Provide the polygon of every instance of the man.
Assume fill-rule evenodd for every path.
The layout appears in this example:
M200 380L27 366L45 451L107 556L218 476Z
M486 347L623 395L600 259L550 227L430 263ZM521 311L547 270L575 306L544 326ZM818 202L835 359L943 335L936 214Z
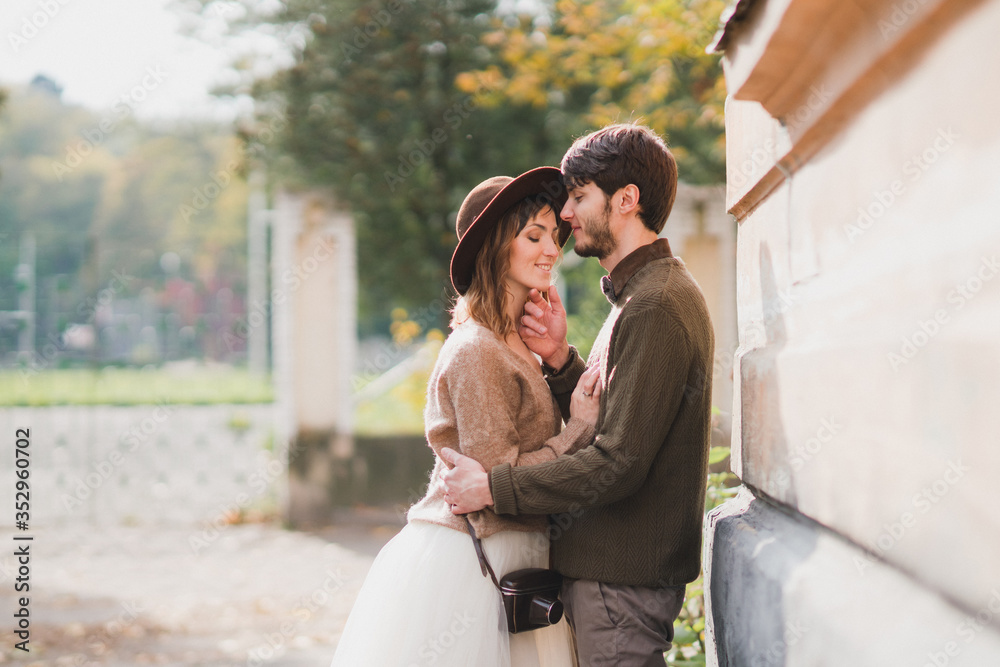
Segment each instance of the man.
M710 431L711 380L714 337L704 297L682 262L671 254L667 240L658 238L673 205L677 180L676 162L662 140L648 128L631 124L611 125L577 140L564 156L561 167L569 196L560 216L571 225L578 255L596 257L608 272L601 285L613 307L595 342L587 366L599 365L602 390L596 438L590 446L546 463L525 467L497 466L487 473L477 462L448 449L443 456L453 468L446 474L447 496L456 514L492 507L498 514L551 514L552 565L566 577L562 596L576 636L580 665L662 665L683 600L685 585L698 577ZM568 421L569 401L586 364L566 340L566 319L558 293L553 286L548 304L535 292L526 307L519 332L530 349L541 357L548 384Z

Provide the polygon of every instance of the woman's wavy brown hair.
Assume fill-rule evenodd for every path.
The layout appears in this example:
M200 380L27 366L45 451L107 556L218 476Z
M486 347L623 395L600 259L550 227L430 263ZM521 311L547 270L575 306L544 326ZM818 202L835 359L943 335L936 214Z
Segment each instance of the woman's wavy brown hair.
M558 219L558 213L553 206L552 198L543 193L525 198L506 211L491 231L478 252L470 285L466 293L458 298L452 310L451 328L454 329L470 317L492 331L502 339L516 330L516 325L505 312L505 305L510 295L505 286L510 264L510 249L513 242L525 227L527 222L547 208L554 211Z

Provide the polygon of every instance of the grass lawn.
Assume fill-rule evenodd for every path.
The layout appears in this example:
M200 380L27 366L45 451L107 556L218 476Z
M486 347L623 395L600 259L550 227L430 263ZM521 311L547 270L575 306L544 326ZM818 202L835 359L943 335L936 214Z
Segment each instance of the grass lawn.
M276 400L268 376L222 365L209 366L185 364L171 367L145 369L110 367L96 369L48 369L37 372L15 369L0 370L0 407L33 407L71 405L114 405L123 406L165 403L198 405L266 403ZM427 382L441 342L426 344L426 351L416 356L403 373L398 373L383 388L355 398L354 433L367 436L423 434L423 413Z
M424 431L423 412L426 400L426 390L431 373L441 347L441 341L429 341L422 344L422 348L397 370L406 369L399 373L393 372L393 382L374 392L364 390L355 397L354 434L374 437L398 435L422 435Z
M354 430L357 435L371 436L408 435L422 435L424 431L423 412L426 396L426 390L429 374L417 371L407 377L385 394L357 403L354 415Z
M268 376L241 369L197 367L173 370L106 367L98 370L82 369L48 370L35 373L14 369L0 370L0 406L100 405L137 405L161 402L184 404L255 403L270 402L274 399Z

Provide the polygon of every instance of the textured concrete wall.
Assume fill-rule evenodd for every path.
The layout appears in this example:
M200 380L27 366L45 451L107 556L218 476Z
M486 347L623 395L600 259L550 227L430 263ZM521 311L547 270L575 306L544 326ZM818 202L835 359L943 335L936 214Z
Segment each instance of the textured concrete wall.
M714 664L1000 665L1000 510L991 481L1000 462L996 405L1000 402L1000 185L1000 127L995 120L1000 78L1000 3L996 0L870 0L845 4L824 0L766 0L753 3L744 21L728 27L725 60L727 80L728 207L739 222L737 257L738 350L735 357L733 468L757 498L726 506L708 525L706 567L711 579L710 623L716 644ZM786 623L800 621L810 629L791 639Z

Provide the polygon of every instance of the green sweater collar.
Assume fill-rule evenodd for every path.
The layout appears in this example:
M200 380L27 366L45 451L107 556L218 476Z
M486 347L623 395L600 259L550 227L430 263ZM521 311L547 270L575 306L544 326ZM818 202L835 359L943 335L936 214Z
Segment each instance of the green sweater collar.
M638 248L621 260L609 275L601 277L601 288L610 303L615 304L629 281L638 271L651 261L673 256L667 238L660 238L651 243Z

